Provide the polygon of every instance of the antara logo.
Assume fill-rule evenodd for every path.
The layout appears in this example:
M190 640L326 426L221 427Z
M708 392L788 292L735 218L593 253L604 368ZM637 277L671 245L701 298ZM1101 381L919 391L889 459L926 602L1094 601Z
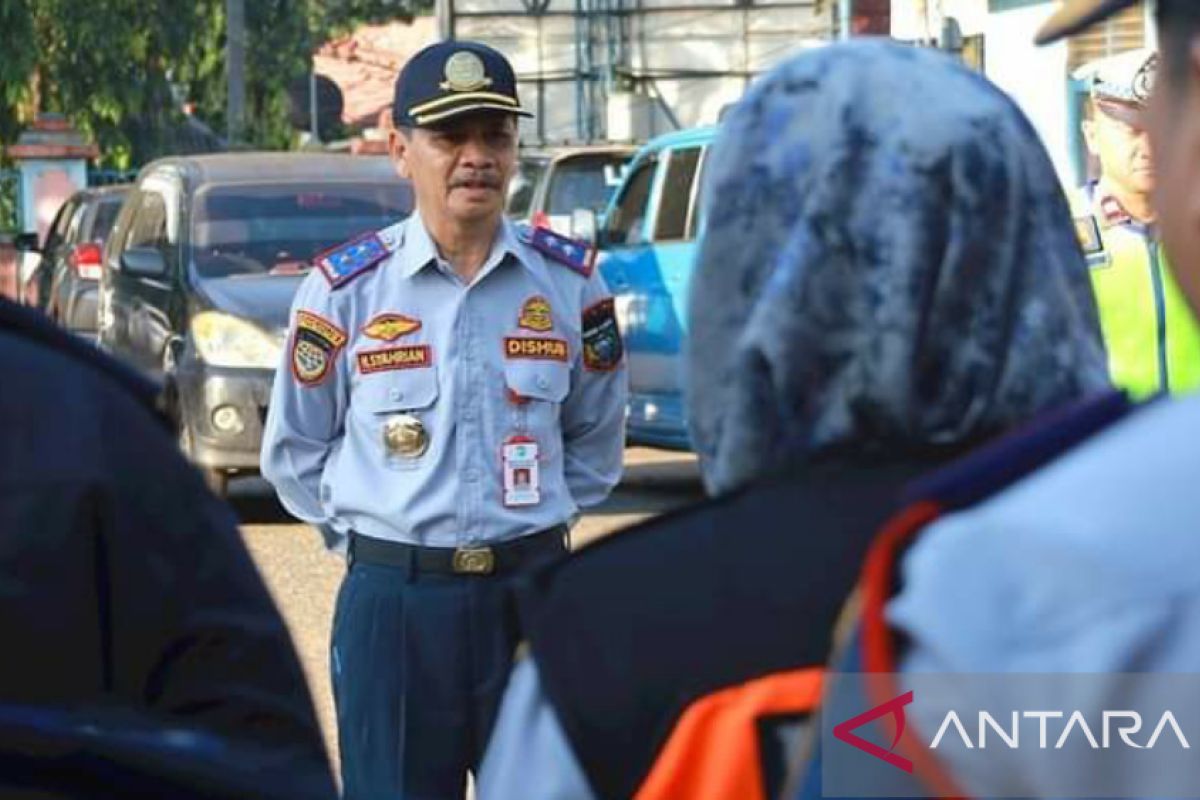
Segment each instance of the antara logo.
M913 692L909 691L861 714L836 725L833 730L834 737L887 763L908 773L913 773L913 765L911 761L893 752L904 733L906 721L903 707L913 702ZM886 716L894 716L895 735L889 748L885 749L852 733L856 729Z
M1049 748L1049 721L1067 719L1052 748L1061 749L1069 742L1086 742L1091 749L1109 749L1114 743L1112 734L1114 730L1125 746L1136 749L1152 749L1167 729L1184 749L1190 749L1190 744L1171 711L1165 711L1144 743L1139 743L1134 737L1143 727L1142 715L1135 711L1101 711L1098 739L1086 718L1078 709L1069 715L1061 711L1012 711L1010 725L1006 729L988 712L979 711L977 721L977 739L972 741L958 714L952 710L946 714L930 746L931 749L937 749L946 735L952 731L967 749L987 749L987 734L989 729L1012 750L1020 747L1022 722L1036 719L1038 749Z

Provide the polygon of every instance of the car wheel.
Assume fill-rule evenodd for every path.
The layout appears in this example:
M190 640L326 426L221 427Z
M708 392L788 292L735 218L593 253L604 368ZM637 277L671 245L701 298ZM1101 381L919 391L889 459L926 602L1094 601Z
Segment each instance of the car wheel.
M201 474L206 485L212 493L221 498L227 496L229 474L224 470L202 466L195 463L193 455L192 437L190 429L184 422L180 421L178 425L179 432L178 436L180 448L183 453L193 464Z

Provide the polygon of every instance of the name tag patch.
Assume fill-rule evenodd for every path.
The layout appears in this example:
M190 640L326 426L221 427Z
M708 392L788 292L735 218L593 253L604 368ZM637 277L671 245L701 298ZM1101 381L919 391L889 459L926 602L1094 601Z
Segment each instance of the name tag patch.
M347 341L347 335L340 328L316 314L302 310L297 312L295 331L292 338L291 358L293 373L299 383L310 386L320 384L328 374L332 363L337 353Z
M357 353L357 362L360 373L367 374L386 371L428 367L432 362L431 349L429 345L409 345L364 351Z
M551 360L564 362L568 361L568 349L566 341L558 339L535 337L506 337L504 342L506 358L541 360Z

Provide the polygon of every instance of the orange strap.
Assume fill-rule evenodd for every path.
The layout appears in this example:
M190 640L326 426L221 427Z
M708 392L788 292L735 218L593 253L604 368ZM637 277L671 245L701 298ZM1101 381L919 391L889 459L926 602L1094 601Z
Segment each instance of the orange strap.
M819 707L823 667L810 667L770 675L708 695L694 702L680 718L649 774L636 795L635 800L748 800L767 799L759 749L759 734L756 722L762 716L813 712Z
M894 680L898 667L892 632L886 620L886 606L894 594L893 580L896 564L908 544L943 514L939 504L927 501L908 507L886 523L867 556L860 581L862 600L862 644L863 668L866 694L873 705L879 706L895 698L900 691ZM968 797L935 757L917 743L915 727L910 723L899 739L896 749L913 763L916 775L938 798L963 798ZM880 722L887 738L896 737L895 717L889 715Z

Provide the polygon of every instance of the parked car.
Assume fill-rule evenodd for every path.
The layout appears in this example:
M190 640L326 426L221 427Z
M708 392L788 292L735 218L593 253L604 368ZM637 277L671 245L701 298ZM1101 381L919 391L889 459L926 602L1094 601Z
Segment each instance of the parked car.
M164 406L176 425L182 448L202 470L212 489L223 493L230 474L258 472L261 437L273 376L286 340L289 306L313 256L360 233L385 227L410 214L413 203L410 185L397 179L387 158L324 154L240 154L166 158L144 167L105 246L100 309L100 346L162 380Z
M86 338L94 339L97 328L98 291L102 259L102 249L128 191L128 186L118 185L83 190L72 195L61 207L48 232L46 245L41 252L41 258L30 279L37 285L37 305L62 326Z
M668 134L652 140L639 151L605 213L595 239L602 252L598 267L616 298L618 322L623 333L630 375L630 400L627 427L630 442L679 449L691 449L683 399L684 371L681 357L686 328L687 299L702 221L700 217L700 191L706 154L716 132L715 128L698 128Z
M522 158L521 170L514 182L515 188L511 191L508 212L514 219L547 226L564 235L574 235L572 213L583 208L600 215L621 181L625 168L638 150L635 146L623 145L593 145L566 149L551 155L527 155Z

